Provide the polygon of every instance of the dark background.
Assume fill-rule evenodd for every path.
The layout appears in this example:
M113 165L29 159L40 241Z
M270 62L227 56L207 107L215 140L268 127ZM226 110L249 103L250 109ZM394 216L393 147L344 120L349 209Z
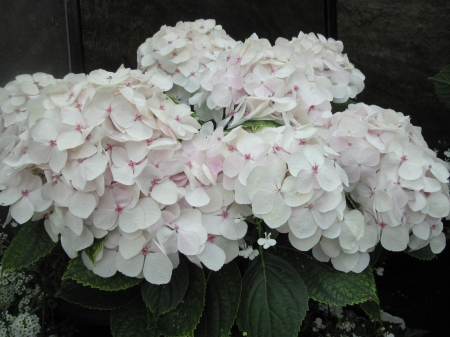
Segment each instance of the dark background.
M18 74L42 71L61 79L67 73L89 72L98 68L114 71L122 64L131 68L136 68L136 51L139 45L165 25L173 26L179 21L193 21L199 18L214 18L235 40L243 40L255 32L260 37L267 38L273 43L277 37L291 38L298 35L299 31L320 33L343 41L344 49L352 63L366 75L366 89L356 98L360 101L394 109L412 117L412 124L421 127L430 148L438 148L441 154L449 147L450 139L448 131L450 112L437 100L432 83L428 79L450 62L450 0L426 0L280 0L268 2L259 0L238 1L234 0L151 0L0 0L0 86L4 86ZM450 277L448 249L437 260L430 262L419 262L404 254L394 254L385 262L386 276L379 278L381 303L390 308L385 310L404 318L408 327L426 329L433 332L428 336L445 336L450 299L448 288Z

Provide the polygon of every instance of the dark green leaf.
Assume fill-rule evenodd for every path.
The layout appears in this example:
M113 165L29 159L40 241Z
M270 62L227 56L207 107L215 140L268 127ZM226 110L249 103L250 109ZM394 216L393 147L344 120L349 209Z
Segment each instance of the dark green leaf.
M160 335L152 325L147 315L147 308L141 297L139 295L121 308L111 311L111 332L114 337L157 337Z
M372 271L370 267L360 273L354 273L352 272L346 273L338 271L328 264L320 262L302 253L290 248L278 247L279 256L280 256L291 263L300 275L306 286L310 297L317 301L327 304L343 306L372 300L379 304L379 302L376 292L376 287Z
M189 284L183 301L173 310L165 314L161 315L157 323L158 330L166 337L179 336L193 336L193 332L199 321L203 310L205 297L205 279L202 269L192 263L188 262L187 263L189 274Z
M156 318L157 318L162 314L174 309L183 299L188 288L189 274L185 259L180 259L180 263L177 268L173 270L172 276L170 281L168 284L158 285L152 284L144 280L141 285L141 291L143 299Z
M433 77L428 78L433 82L433 83L438 97L445 106L450 109L450 65L448 65L436 75Z
M22 227L20 229L13 239L10 245L4 254L2 261L3 271L4 272L11 270L17 270L29 266L48 254L49 254L56 245L51 239L47 233L44 226L43 221L30 221L20 226Z
M344 103L337 103L331 102L332 110L333 113L340 112L342 112L348 109L349 104L356 104L357 102L353 100L350 99Z
M85 253L89 258L95 267L95 259L100 250L102 249L104 240L105 240L106 236L100 239L95 239L94 243L89 247L85 249L84 250Z
M80 257L71 260L67 269L62 278L63 280L67 279L71 279L76 281L86 286L92 286L90 287L106 291L114 291L123 290L131 287L139 283L141 279L134 278L125 276L118 271L114 276L107 278L102 277L95 274L91 271L87 269Z
M245 129L253 131L253 132L262 127L268 127L275 128L280 126L280 124L270 120L250 120L248 121L247 121L242 124L242 128Z
M130 289L114 292L109 292L85 286L71 279L67 279L62 281L61 287L57 293L56 296L61 298L69 302L88 308L102 310L111 310L119 308L129 301L130 298L134 297L139 293L136 288L128 288Z
M412 251L408 251L407 253L412 256L420 260L424 260L429 261L435 258L436 256L431 250L429 243L428 245L418 250Z
M218 272L209 272L209 276L207 280L206 291L206 298L205 305L200 322L195 331L195 337L216 337L228 336L237 314L241 292L242 283L239 269L234 261L223 266Z
M365 301L367 302L360 303L360 305L361 307L370 318L375 320L379 322L381 322L381 315L380 308L379 304L374 301Z
M302 280L294 269L290 264L279 257L266 253L262 256L259 256L252 262L244 275L243 282L242 296L237 317L237 325L242 332L246 332L249 337L258 336L277 337L281 336L290 337L297 336L302 322L308 309L308 296L306 288Z

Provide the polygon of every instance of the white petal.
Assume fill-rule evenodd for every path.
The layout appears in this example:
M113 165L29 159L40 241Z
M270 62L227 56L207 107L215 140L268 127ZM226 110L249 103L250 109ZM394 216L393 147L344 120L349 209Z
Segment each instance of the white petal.
M431 250L434 254L438 254L442 252L446 245L446 238L444 233L440 233L440 234L432 238L430 245Z
M384 248L391 251L402 251L406 249L409 241L409 234L407 229L401 225L394 227L387 226L383 228L381 236L381 243Z
M161 253L149 253L145 258L143 270L143 275L147 281L153 284L165 284L169 283L171 278L173 266L171 260L165 255Z
M311 237L302 239L297 238L291 231L288 235L289 240L294 247L299 250L304 251L308 251L318 243L320 239L322 230L318 227L316 231Z
M125 275L131 277L136 277L142 272L145 258L143 254L139 254L132 257L128 259L125 259L121 254L117 254L116 258L116 262L117 270L124 274Z
M155 185L152 190L151 193L152 198L156 200L156 201L165 205L171 205L177 202L178 196L177 187L175 183L169 179Z
M88 218L94 210L97 204L97 200L93 194L76 191L72 196L69 201L69 205L68 205L70 212L74 215L84 219Z
M203 250L198 256L199 260L209 269L214 271L218 271L222 267L225 262L226 256L224 251L216 245L210 242L206 242Z

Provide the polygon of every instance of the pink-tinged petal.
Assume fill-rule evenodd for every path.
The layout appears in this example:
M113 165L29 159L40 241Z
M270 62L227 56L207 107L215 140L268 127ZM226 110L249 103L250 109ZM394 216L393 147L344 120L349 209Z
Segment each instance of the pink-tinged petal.
M181 253L187 255L196 255L199 253L200 247L203 243L201 243L200 238L197 234L196 232L184 231L181 233L179 233L177 238L178 248Z
M88 218L94 210L97 204L97 200L93 194L77 191L71 196L68 207L70 212L74 215L84 219Z
M209 196L210 200L210 201L207 205L199 207L200 211L207 213L213 212L219 210L223 205L223 198L221 190L216 186L209 186L205 191L208 196Z
M296 190L296 178L292 176L288 176L284 181L281 189L286 205L292 207L296 207L304 204L310 200L314 192L312 190L307 193L298 193ZM248 180L247 183L248 186Z
M215 244L207 241L203 250L198 256L199 260L210 270L217 271L224 265L226 257L225 252Z
M412 231L417 237L423 240L428 240L430 236L431 232L431 229L429 224L425 221L422 222L413 226Z
M119 225L120 229L126 233L132 233L140 229L144 229L145 223L145 215L144 211L141 206L137 206L130 210L124 209L119 215Z
M37 163L46 163L50 161L52 154L52 148L49 143L45 143L41 141L31 141L28 145L28 150L27 152L31 160L32 160ZM60 171L55 171L58 172Z
M311 237L315 233L317 229L317 225L314 220L310 210L307 208L301 208L300 210L296 210L296 214L288 219L288 223L292 233L298 238L302 238L300 239Z
M99 154L95 154L95 155L83 161L83 166L85 167L86 175L86 179L89 181L93 180L105 172L108 163L108 159L105 155Z
M258 214L266 214L270 212L271 212L274 207L275 199L276 192L258 191L254 196L252 202L252 207L253 213Z
M332 264L335 269L346 273L350 271L357 266L359 259L359 254L358 252L354 254L349 254L342 252L341 253L338 257L334 258L331 259Z
M82 232L84 227L82 219L74 215L69 211L67 211L64 218L65 218L65 225L71 229L75 234L79 236Z
M125 185L129 186L134 184L135 182L134 178L133 169L129 166L119 167L112 165L111 170L114 180L124 185Z
M211 92L211 97L215 104L219 106L220 107L229 107L232 101L232 97L231 90L226 86L222 84L216 84L213 88Z
M295 187L298 193L305 194L309 193L313 190L314 180L314 174L312 170L307 171L300 171L297 175L296 183Z
M177 187L175 183L169 179L157 184L153 188L151 192L151 197L161 204L167 205L171 205L177 202L178 198L178 192Z
M141 198L138 203L138 207L139 206L144 210L145 220L145 224L142 225L142 228L147 228L156 223L161 217L161 211L156 203L150 198Z
M127 102L121 102L112 108L111 115L116 123L118 123L121 127L126 128L128 128L132 126L135 121L135 115L133 109L133 107Z
M187 202L192 206L195 207L199 207L207 205L210 201L210 199L203 187L200 186L193 189L187 188L186 189L186 193L185 197Z
M227 176L232 178L238 175L244 165L246 161L244 157L233 154L232 154L225 159L223 166L223 171Z
M342 182L338 173L332 164L328 163L324 163L326 164L321 165L316 175L318 183L319 183L320 187L326 191L332 191L342 184Z
M295 152L288 157L287 162L290 174L296 177L300 171L311 171L311 166L308 162L306 158L302 153L296 152Z
M0 194L0 205L2 206L6 206L10 205L14 203L22 197L22 192L18 188L12 187L7 187L7 188L3 190Z
M118 214L119 213L112 211L114 210L106 209L97 209L93 214L93 223L97 228L105 230L109 230L113 228L115 225L117 220Z
M287 206L284 201L280 193L275 194L275 201L271 212L266 214L262 214L262 217L266 224L271 228L276 228L286 223L291 215L291 207Z
M324 237L323 237L320 242L319 244L324 253L330 258L334 258L338 257L342 250L338 239L331 239Z
M136 277L142 272L145 258L143 254L140 253L128 259L126 259L120 254L120 250L119 249L119 254L117 254L116 258L116 262L117 270L123 274L130 277Z
M134 122L133 125L126 129L127 134L129 135L136 140L143 140L150 139L153 135L153 129L143 123L139 122Z
M34 206L31 202L27 197L22 197L22 198L12 205L10 208L11 215L17 223L22 224L30 220L33 215L34 211Z
M128 240L125 236L121 236L121 237L119 241L119 252L121 256L125 259L129 259L137 255L142 255L141 251L146 243L146 241L145 236L141 235L136 238L132 240Z
M103 249L103 252L102 259L96 262L96 265L92 270L95 274L105 278L110 277L116 274L117 270L116 261L117 252L115 250Z
M409 238L409 234L407 229L401 225L395 227L385 226L382 231L381 236L381 243L384 248L391 251L402 251L406 249L408 244Z
M84 143L85 139L81 132L74 130L72 131L64 132L58 135L57 140L56 138L57 148L61 151L63 151L68 149L72 149Z
M85 227L82 228L82 232L79 236L70 229L71 228L66 229L66 236L69 242L70 242L70 246L77 252L82 250L92 245L94 241L94 238L91 232Z
M146 280L151 283L159 285L169 283L171 278L173 266L171 261L165 254L159 253L151 253L146 255L143 269L143 274Z
M64 235L62 235L61 238L61 245L63 248L66 254L72 259L77 257L78 255L77 251L76 251L71 247L70 243L70 239L69 239Z
M357 264L351 271L355 273L360 273L366 269L369 264L370 260L370 255L366 252L362 252L364 253L359 252L359 259Z
M321 262L328 262L330 261L330 257L325 254L322 249L320 245L321 244L316 244L312 249L312 254L315 259Z
M413 180L417 179L421 177L423 173L423 167L413 162L407 160L401 164L399 169L398 172L399 176L404 179L409 180Z
M52 147L51 152L51 158L49 162L49 165L52 170L56 173L57 173L61 172L62 168L63 168L67 161L67 150L61 151L55 147Z
M446 245L446 238L444 233L440 233L440 234L432 238L430 245L431 250L434 254L438 254L442 252Z
M429 215L435 218L440 218L448 216L450 209L449 197L440 192L436 192L429 195L428 199L428 203L429 207L428 212Z
M323 213L328 212L335 209L339 204L344 196L343 194L344 193L337 190L335 190L331 192L323 192L316 200L312 202L313 204L313 209L319 212Z
M171 254L179 252L178 251L178 238L177 240L178 233L170 228L165 226L162 227L157 230L157 238L160 244L163 248L165 253L167 254Z
M303 239L298 238L291 232L289 232L288 237L291 244L297 249L301 251L307 251L314 247L319 241L321 236L322 231L318 226L317 229L313 235L307 238L301 238Z
M220 234L224 236L226 238L232 240L237 240L242 238L245 236L248 227L246 222L244 221L240 221L236 223L234 219L227 218L227 219L220 224Z
M343 165L346 166L356 166L358 165L362 149L358 146L349 146L343 150L340 158Z

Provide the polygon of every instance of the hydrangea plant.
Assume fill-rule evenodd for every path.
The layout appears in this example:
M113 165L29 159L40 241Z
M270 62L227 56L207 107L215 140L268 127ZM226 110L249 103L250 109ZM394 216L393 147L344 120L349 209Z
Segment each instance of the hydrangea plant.
M70 74L59 80L48 74L21 75L0 90L0 205L10 206L9 216L23 226L2 259L4 270L14 270L30 264L51 251L58 241L71 259L58 294L61 298L91 308L112 310L111 327L114 336L226 336L234 324L249 336L296 336L308 310L308 299L337 306L358 303L373 319L381 321L379 302L371 269L382 248L430 259L445 248L442 218L449 215L448 166L426 144L419 128L412 125L409 117L395 111L352 101L364 89L364 76L343 53L343 43L320 35L301 33L290 40L280 38L272 45L254 34L244 42L234 40L213 20L200 20L164 27L138 48L138 69L119 68L115 73L99 69L88 74Z

